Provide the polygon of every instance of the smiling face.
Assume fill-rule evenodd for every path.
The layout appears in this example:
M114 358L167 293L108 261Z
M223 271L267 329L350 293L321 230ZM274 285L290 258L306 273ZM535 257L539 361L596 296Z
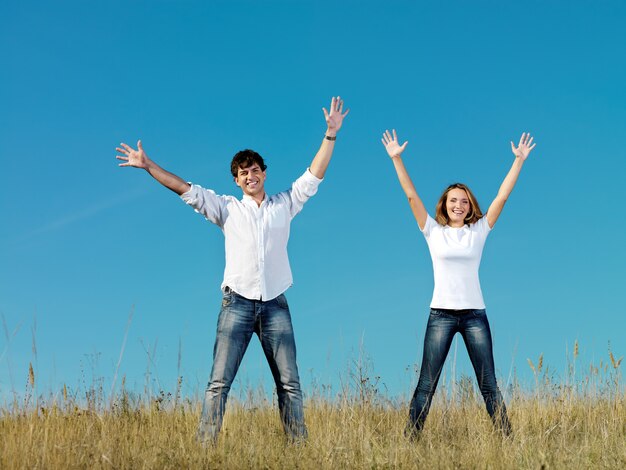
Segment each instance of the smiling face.
M435 219L438 224L454 227L461 227L466 224L470 225L477 222L483 215L477 200L470 189L465 185L461 183L454 183L446 188L439 199L436 206L435 213Z
M266 172L262 170L258 163L253 163L253 164L244 168L239 167L237 175L234 179L236 184L241 188L244 194L250 196L258 202L262 201L265 195L264 184L266 177Z
M446 202L446 210L449 220L448 225L452 227L461 227L465 225L465 220L471 209L471 205L470 200L465 190L458 188L454 188L448 192Z

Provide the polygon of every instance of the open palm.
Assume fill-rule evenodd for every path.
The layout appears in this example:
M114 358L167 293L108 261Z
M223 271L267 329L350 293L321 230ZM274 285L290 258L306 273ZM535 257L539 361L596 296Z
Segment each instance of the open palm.
M137 150L124 143L120 143L121 147L116 148L117 151L123 155L116 156L117 159L126 162L118 164L121 167L127 167L127 166L139 168L146 168L149 160L142 147L141 140L137 141Z
M391 158L399 157L405 149L409 141L405 141L403 145L399 145L397 135L395 129L390 133L387 129L385 132L381 140Z
M531 137L529 133L523 133L520 139L518 146L516 148L511 140L511 145L512 151L515 156L525 160L536 145L536 143L533 143L533 137Z
M328 128L328 130L336 133L341 127L343 120L348 114L350 110L349 109L343 114L343 100L339 97L333 97L331 101L330 112L328 112L324 107L323 110Z

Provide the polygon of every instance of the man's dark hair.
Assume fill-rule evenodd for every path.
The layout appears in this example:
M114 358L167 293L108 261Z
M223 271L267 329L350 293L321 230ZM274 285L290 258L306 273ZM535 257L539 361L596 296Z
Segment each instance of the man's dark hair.
M238 175L238 170L241 168L246 168L254 164L258 164L262 171L265 171L267 167L261 155L254 151L249 149L245 149L236 153L232 160L231 165L231 172L235 179Z

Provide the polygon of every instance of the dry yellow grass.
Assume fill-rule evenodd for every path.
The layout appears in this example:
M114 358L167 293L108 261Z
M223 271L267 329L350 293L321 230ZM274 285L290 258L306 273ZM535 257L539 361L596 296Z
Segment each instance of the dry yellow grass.
M146 406L134 407L117 405L112 411L97 412L72 406L67 409L56 406L27 411L5 411L0 421L0 469L105 468L131 469L154 468L508 468L626 468L626 403L623 395L615 395L607 399L578 397L561 393L551 396L538 396L509 400L510 417L515 431L513 438L505 439L495 432L482 405L473 398L451 402L440 396L429 417L426 429L418 443L409 441L402 436L407 412L405 405L400 407L358 399L344 399L334 403L319 399L307 401L306 416L310 436L306 444L289 445L283 435L276 407L266 402L257 406L234 404L229 407L222 435L214 447L204 448L193 440L199 414L197 405L187 403L175 409L163 410L157 400Z
M609 352L610 361L590 366L584 377L575 370L578 351L576 342L572 361L563 383L556 381L540 355L536 365L529 360L535 382L532 390L522 390L516 382L507 389L507 404L514 434L504 439L493 427L471 377L462 377L457 383L440 386L421 438L416 443L403 436L408 410L407 400L390 400L378 391L378 377L372 378L361 361L356 364L343 391L332 396L328 387L305 401L305 409L309 438L305 443L289 444L283 435L276 404L269 402L259 390L246 390L246 403L231 399L220 438L215 446L203 447L194 438L199 416L199 400L180 399L181 382L179 378L174 394L139 397L126 392L124 378L118 396L106 398L101 385L85 391L82 399L72 397L65 384L53 400L36 396L36 375L31 363L27 373L26 390L20 401L0 409L0 469L56 469L77 468L114 469L249 468L355 469L370 468L478 468L483 469L626 468L626 399L620 373L621 360Z

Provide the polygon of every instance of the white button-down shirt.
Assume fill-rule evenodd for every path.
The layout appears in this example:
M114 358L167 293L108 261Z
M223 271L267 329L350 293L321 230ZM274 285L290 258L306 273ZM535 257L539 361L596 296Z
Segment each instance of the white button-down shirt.
M287 251L291 220L301 211L305 202L316 193L321 180L307 170L304 174L295 181L290 189L269 197L266 195L260 206L249 196L245 195L239 200L233 196L217 195L214 191L192 184L190 190L180 196L184 202L191 206L208 220L221 228L225 237L225 252L226 262L222 290L227 286L239 294L249 299L271 300L284 292L291 286L293 281Z

